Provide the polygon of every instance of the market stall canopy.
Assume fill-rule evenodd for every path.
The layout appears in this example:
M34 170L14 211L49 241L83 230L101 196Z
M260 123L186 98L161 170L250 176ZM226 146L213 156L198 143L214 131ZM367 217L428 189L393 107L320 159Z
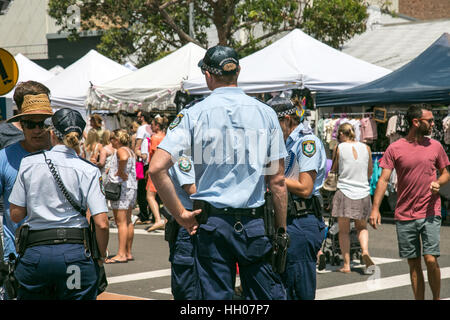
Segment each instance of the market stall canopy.
M23 55L19 53L14 56L18 66L19 72L18 82L17 83L21 82L25 82L31 80L43 83L44 82L54 77L55 75L40 66L27 58ZM3 97L13 99L14 89L5 95L0 97Z
M86 105L90 106L92 110L109 110L112 114L122 110L131 111L144 110L149 111L153 109L164 110L171 106L175 107L174 100L177 91L181 89L181 81L202 75L200 70L197 65L198 61L204 56L206 50L192 43L189 43L161 59L130 74L103 84L94 86L90 88Z
M367 84L347 90L338 92L318 93L316 97L316 103L317 107L338 106L363 105L378 105L412 103L442 103L446 104L450 103L450 33L445 33L426 50L413 60L399 69L384 77Z
M116 62L102 55L94 50L90 50L87 54L69 66L56 76L44 83L51 91L51 103L54 108L66 107L76 109L81 109L85 110L84 104L87 96L88 88L93 84L100 84L122 76L132 72L132 71Z
M390 70L376 66L343 53L316 40L298 29L295 29L282 38L268 46L240 60L241 70L238 80L238 84L246 93L257 93L277 91L306 87L312 91L331 90L343 90L369 82L388 74ZM183 81L183 89L192 94L204 94L209 92L204 77Z

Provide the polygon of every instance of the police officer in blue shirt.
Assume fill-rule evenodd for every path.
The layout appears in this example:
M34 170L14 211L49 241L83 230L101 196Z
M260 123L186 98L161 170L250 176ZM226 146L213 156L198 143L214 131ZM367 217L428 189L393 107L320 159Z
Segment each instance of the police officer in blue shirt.
M179 226L175 219L170 215L166 224L166 238L169 242L170 254L169 259L171 263L171 283L172 293L175 300L197 300L201 298L197 273L195 266L194 251L193 240L185 228ZM169 169L169 174L172 180L177 194L183 206L188 210L192 210L193 206L193 202L189 197L196 192L194 169L190 157L182 156L175 165Z
M250 299L286 299L285 290L279 275L275 273L266 259L272 248L271 242L265 233L263 217L264 195L268 185L274 196L275 226L284 230L286 221L287 192L284 177L284 159L287 155L280 126L275 113L270 107L247 95L236 85L240 69L238 56L234 49L222 45L209 48L199 64L212 95L179 114L170 126L166 136L159 146L150 165L151 177L164 203L180 225L186 228L191 235L196 234L194 245L202 295L202 299L233 299L236 263L239 263L241 281L245 296ZM194 163L197 192L190 197L194 200L194 211L186 210L176 195L167 171L182 154L190 155Z
M15 273L19 283L18 299L96 299L99 272L102 262L94 263L87 245L87 235L88 221L68 200L67 194L83 209L89 208L97 231L98 248L102 257L106 254L109 229L107 214L108 210L102 188L101 174L98 168L87 161L80 158L77 154L85 123L80 113L70 109L61 109L55 113L51 119L51 140L54 147L50 150L29 155L22 160L14 187L9 198L10 204L11 219L16 222L28 217L21 231L20 245L25 251L19 250L19 260ZM66 190L64 195L46 161L51 162Z
M309 125L302 123L304 110L301 105L295 106L289 99L278 96L267 102L276 111L286 142L286 147L288 151L288 156L285 161L285 172L286 182L289 193L287 220L287 229L291 242L288 250L286 270L282 275L288 294L288 299L313 300L315 296L316 286L316 268L317 254L324 238L325 226L322 217L322 199L319 191L324 182L326 169L326 155L324 147L320 139L314 135Z

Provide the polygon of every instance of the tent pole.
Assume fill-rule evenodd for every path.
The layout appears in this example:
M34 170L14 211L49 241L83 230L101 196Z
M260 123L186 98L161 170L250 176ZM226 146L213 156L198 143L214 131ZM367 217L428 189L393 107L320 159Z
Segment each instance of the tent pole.
M313 95L311 92L311 95L313 99L313 108L315 112L314 111L315 117L315 124L314 133L318 138L318 122L320 118L319 115L319 108L317 108L316 103L316 98L315 100L316 94L314 93Z

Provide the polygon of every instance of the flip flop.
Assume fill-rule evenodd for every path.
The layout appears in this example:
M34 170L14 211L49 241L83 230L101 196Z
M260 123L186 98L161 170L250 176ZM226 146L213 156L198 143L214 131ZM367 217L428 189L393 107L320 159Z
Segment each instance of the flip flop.
M337 271L338 272L347 274L352 272L350 271L352 270L345 271L341 269L339 269L335 271Z
M108 264L112 264L127 263L128 261L129 260L122 261L114 259L109 259L109 261L106 261L103 263Z
M144 221L138 220L134 223L137 225L146 225L151 223L150 220L149 220Z

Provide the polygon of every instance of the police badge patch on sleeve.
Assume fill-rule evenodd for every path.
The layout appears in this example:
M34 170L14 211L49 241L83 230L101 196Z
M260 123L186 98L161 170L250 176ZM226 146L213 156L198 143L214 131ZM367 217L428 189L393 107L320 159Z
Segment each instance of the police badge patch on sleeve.
M180 115L179 113L170 125L169 128L171 130L178 126L184 116L184 115L180 113Z
M103 179L100 175L99 180L100 189L103 195L105 195L105 191L103 181Z
M308 157L312 157L316 152L315 140L308 140L303 142L302 143L302 151L304 155Z
M178 163L180 170L184 172L188 172L190 171L192 167L191 163L189 159L185 157L180 157L178 161Z

